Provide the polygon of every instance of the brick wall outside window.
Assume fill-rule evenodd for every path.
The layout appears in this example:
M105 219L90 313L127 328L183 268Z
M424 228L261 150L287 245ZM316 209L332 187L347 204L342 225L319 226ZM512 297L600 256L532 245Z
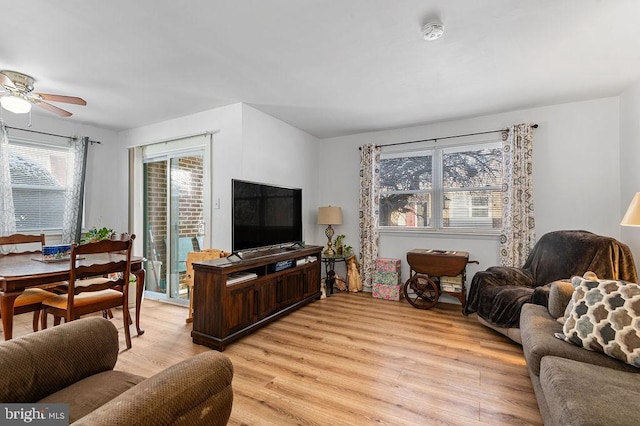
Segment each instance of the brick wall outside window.
M178 227L178 237L184 240L203 235L203 164L201 156L177 158L177 166L173 171L174 189L177 195ZM164 279L166 275L166 246L168 201L167 200L167 161L145 163L145 174L146 180L145 197L148 232L152 235L155 246L156 255L154 258L150 238L146 235L146 248L145 252L148 259L162 261L162 267L159 279L162 278L161 286L156 288L147 288L148 290L165 292ZM184 272L180 272L180 289L181 297L187 297L185 291ZM186 253L180 254L186 258ZM153 272L148 270L148 274Z

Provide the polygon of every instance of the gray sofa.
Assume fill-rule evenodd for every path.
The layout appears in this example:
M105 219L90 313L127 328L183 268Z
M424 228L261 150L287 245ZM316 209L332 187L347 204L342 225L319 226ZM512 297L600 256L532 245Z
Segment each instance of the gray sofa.
M571 282L554 282L550 288L548 308L540 305L528 304L523 305L520 320L520 328L524 353L530 377L545 425L640 425L640 369L598 352L590 351L566 342L555 337L555 333L562 333L564 327L556 319L562 316L574 290Z
M230 415L233 397L232 386L233 366L226 356L216 351L209 351L187 359L147 379L134 374L114 370L119 350L118 331L112 323L100 317L89 317L0 343L0 403L69 403L69 423L76 425L226 425Z

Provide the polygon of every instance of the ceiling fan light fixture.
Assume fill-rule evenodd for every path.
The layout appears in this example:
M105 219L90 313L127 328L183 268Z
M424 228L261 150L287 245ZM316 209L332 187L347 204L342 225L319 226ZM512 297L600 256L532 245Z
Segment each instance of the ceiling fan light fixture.
M29 113L31 109L31 102L19 96L11 95L1 97L0 101L0 105L6 110L16 114L22 114Z

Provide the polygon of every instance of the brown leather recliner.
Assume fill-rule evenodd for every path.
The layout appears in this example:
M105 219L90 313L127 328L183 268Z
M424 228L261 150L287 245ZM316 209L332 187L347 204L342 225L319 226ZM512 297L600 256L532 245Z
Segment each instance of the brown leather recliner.
M549 286L554 281L566 279L592 271L601 279L613 279L637 282L637 275L633 257L628 246L610 237L601 236L584 230L564 230L547 233L540 238L522 267L510 267L494 266L475 274L470 285L467 302L464 311L465 316L476 312L480 322L507 336L516 342L521 343L519 329L520 311L524 302L547 306Z

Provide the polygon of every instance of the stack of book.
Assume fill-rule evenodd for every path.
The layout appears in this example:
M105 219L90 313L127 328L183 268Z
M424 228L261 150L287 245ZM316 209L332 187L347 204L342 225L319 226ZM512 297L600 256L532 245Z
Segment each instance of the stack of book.
M317 257L315 256L306 256L308 257L297 259L296 262L296 266L300 266L304 265L308 263L317 261Z
M458 293L462 292L462 274L457 276L440 276L440 290L444 292L454 292Z
M226 284L227 286L243 282L254 279L258 277L256 273L249 272L243 271L232 273L227 276L227 280Z

